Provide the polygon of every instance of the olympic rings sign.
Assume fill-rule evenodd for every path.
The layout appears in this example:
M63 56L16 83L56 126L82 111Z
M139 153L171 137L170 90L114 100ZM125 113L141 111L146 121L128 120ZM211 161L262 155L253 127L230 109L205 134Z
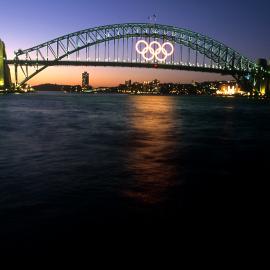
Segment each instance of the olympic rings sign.
M136 50L146 61L150 61L154 59L160 62L163 62L170 56L174 53L174 47L171 42L167 42L162 45L159 42L155 41L151 42L150 44L144 40L139 40L136 44Z

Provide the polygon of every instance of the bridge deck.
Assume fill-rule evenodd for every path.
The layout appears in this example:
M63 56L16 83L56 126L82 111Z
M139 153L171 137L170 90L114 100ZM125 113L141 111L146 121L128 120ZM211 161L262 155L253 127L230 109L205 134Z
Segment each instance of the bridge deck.
M121 62L87 61L40 61L42 60L36 61L31 61L19 60L16 64L22 65L26 65L35 67L40 66L40 67L45 66L80 66L113 67L119 67L142 68L150 68L174 70L192 71L197 72L218 73L223 75L242 74L242 71L235 70L235 71L227 69L212 68L210 67L181 65L177 64L168 64L150 63L128 62ZM6 63L10 65L15 65L15 60L6 60Z

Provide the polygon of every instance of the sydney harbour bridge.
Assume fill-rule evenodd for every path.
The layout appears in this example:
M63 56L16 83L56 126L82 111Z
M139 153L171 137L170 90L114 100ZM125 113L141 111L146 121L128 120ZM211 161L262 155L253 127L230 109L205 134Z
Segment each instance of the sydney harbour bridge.
M14 75L16 88L23 86L31 79L50 66L101 66L147 68L158 69L181 70L214 73L232 76L244 90L257 93L265 93L269 95L270 91L270 67L265 59L261 59L256 62L242 55L233 49L218 41L205 35L181 28L165 25L145 23L126 23L95 27L62 36L25 50L19 49L15 54L14 59L7 59L5 51L4 43L0 40L0 89L9 88L11 84L9 66L14 65L15 74Z

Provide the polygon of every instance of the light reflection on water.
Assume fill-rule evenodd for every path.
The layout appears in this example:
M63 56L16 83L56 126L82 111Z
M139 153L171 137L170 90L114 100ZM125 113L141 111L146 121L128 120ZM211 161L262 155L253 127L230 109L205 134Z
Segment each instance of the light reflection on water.
M179 129L180 122L175 123L175 101L170 97L155 97L145 100L144 97L132 98L130 108L131 112L129 116L131 129L133 130L133 135L128 153L128 168L132 173L134 182L131 190L124 191L126 195L134 199L147 203L154 204L160 202L165 198L166 190L174 185L176 169L175 164L169 163L176 141L181 139L174 136L177 127Z

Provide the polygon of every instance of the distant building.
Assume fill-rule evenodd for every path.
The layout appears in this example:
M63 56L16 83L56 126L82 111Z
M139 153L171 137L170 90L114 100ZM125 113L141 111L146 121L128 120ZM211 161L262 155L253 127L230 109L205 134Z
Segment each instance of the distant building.
M132 83L132 81L131 80L127 80L126 82L125 80L125 84L127 87L131 87Z
M84 90L88 90L89 88L89 74L88 72L84 72L82 75L82 89Z

